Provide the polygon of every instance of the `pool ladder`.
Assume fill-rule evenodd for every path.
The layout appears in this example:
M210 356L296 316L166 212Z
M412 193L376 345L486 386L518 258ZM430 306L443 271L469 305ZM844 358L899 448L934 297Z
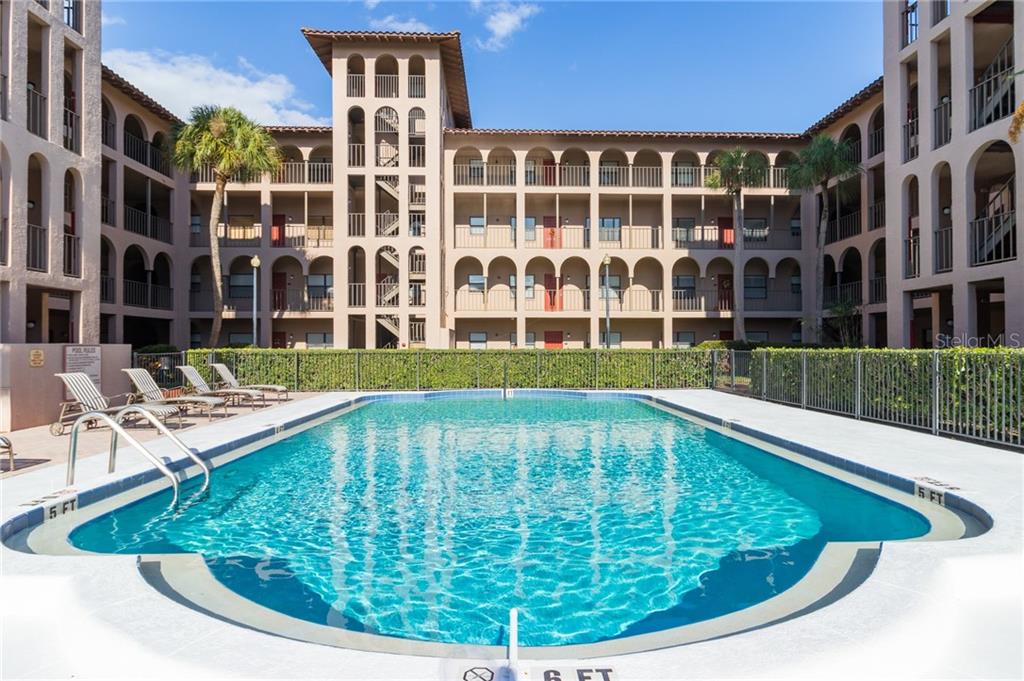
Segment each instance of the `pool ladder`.
M206 462L176 436L153 413L138 405L128 405L112 416L104 412L92 411L84 413L76 420L71 429L68 456L66 485L71 486L74 482L77 458L78 434L81 426L90 421L101 421L110 427L111 433L107 473L115 472L118 437L121 436L170 481L173 491L172 506L177 503L179 496L179 483L177 475L168 467L166 463L143 445L123 427L122 420L130 415L138 415L145 419L190 459L199 466L204 475L204 482L199 494L207 489L210 481L210 469Z

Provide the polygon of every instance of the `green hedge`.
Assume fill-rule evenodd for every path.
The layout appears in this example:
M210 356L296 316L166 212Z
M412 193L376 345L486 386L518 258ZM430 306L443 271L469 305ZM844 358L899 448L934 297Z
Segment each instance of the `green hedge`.
M243 384L281 384L300 391L354 390L427 390L481 388L563 388L594 389L660 388L707 388L711 383L712 353L701 350L563 350L558 351L446 350L340 350L194 349L186 352L186 361L213 379L209 365L213 360L227 364Z

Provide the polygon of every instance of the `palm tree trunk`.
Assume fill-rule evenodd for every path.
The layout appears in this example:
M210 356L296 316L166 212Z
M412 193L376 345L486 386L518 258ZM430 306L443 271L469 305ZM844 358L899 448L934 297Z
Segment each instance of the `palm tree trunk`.
M822 343L824 336L823 322L824 316L824 269L825 243L830 213L827 181L821 185L823 201L821 214L816 237L815 286L814 308L815 312L814 327L814 338L816 343Z
M733 206L735 267L738 271L734 273L733 291L734 325L736 340L741 341L746 341L744 310L744 301L745 293L743 283L744 265L743 260L744 256L743 249L744 244L743 213L741 194L738 190L733 195Z
M211 266L213 281L212 290L213 306L213 316L209 343L210 347L218 347L224 308L223 285L219 238L219 226L227 178L218 173L215 177L215 190L213 198L209 228Z

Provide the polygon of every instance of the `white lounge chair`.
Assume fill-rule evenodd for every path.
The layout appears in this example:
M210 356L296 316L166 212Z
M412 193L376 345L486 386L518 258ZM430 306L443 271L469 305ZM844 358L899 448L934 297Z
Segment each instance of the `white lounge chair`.
M73 399L62 403L60 416L50 427L51 434L58 436L63 433L65 422L68 417L91 411L95 411L111 415L116 413L126 405L112 406L109 398L103 395L87 374L79 372L54 374L64 382ZM134 404L145 409L157 417L165 420L173 416L177 416L181 425L180 406L141 401ZM134 394L127 393L116 397L124 397L127 405L133 399Z
M211 363L211 367L215 369L220 376L223 382L228 388L257 390L265 393L268 392L278 395L278 399L288 399L289 389L284 385L264 384L240 385L239 382L227 366L222 363Z
M10 439L5 436L0 435L0 451L6 451L9 461L9 465L8 472L14 471L15 465L14 455L15 455L14 449Z
M183 374L197 395L206 396L232 398L236 400L248 400L254 411L256 407L256 399L261 400L265 407L266 402L264 394L257 390L238 388L228 388L212 389L205 380L194 367L187 365L180 365L176 368Z
M211 422L214 409L222 406L227 416L227 400L221 397L194 395L187 395L172 397L168 397L158 385L149 371L143 368L128 368L122 369L128 376L146 404L160 404L179 405L184 408L194 407L201 411L205 409Z

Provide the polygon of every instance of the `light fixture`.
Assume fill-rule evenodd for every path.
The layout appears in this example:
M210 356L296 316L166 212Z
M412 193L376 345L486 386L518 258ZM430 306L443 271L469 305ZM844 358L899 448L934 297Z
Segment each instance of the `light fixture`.
M943 215L947 215L947 216L951 214L951 208L948 206L942 207L942 211Z
M29 200L26 202L26 206L28 210L32 210L36 208L36 204L33 200Z
M254 269L258 269L261 265L261 261L259 255L254 255L250 260L250 264Z

